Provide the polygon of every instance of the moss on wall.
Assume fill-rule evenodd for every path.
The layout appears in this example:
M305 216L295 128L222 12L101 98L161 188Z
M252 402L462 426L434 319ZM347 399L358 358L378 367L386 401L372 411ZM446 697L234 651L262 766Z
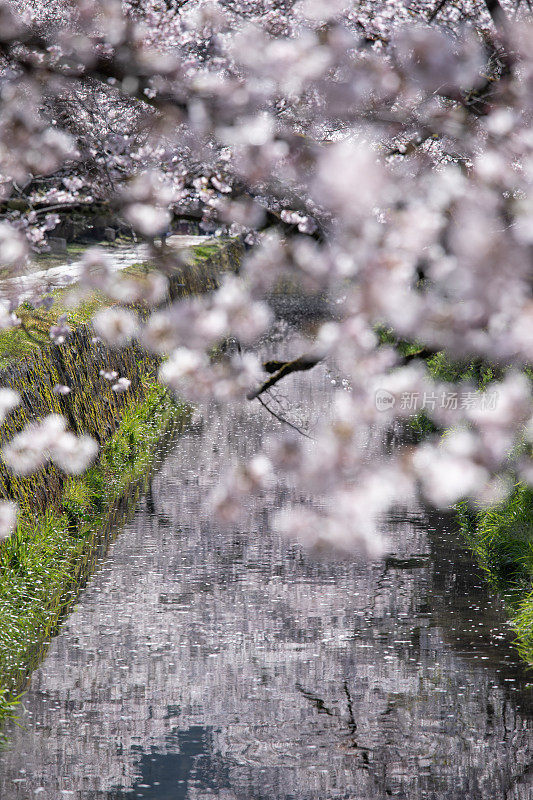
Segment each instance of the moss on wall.
M156 380L158 359L145 353L136 345L115 351L94 340L89 325L78 325L64 345L35 346L24 358L12 361L0 373L0 384L18 390L22 401L0 428L0 446L27 423L53 412L64 414L73 430L91 434L101 445L99 460L81 477L68 477L52 464L28 477L14 475L0 462L0 497L16 500L21 511L16 532L0 545L0 721L11 715L32 670L40 662L59 623L87 581L96 564L146 486L163 443L182 429L190 413L188 406L174 403ZM170 299L207 291L217 286L223 273L237 269L243 252L240 243L232 241L192 249L185 264L171 279ZM100 369L115 370L131 379L131 389L117 396L108 382L100 376ZM69 395L59 396L52 390L57 383L72 387ZM9 338L21 336L19 331L12 331L0 338L0 355Z
M139 495L146 489L161 449L185 425L190 413L186 405L174 405L158 384L150 383L144 387L145 400L141 403L133 402L125 409L121 425L104 445L99 461L80 478L69 478L64 481L61 495L41 512L33 514L24 507L16 533L0 547L0 714L8 710L24 687L31 672L45 654L51 637L85 584L124 520L134 508Z

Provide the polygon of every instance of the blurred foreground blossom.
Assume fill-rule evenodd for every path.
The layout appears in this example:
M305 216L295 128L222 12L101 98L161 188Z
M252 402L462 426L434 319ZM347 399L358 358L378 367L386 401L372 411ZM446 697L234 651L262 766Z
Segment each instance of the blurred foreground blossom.
M16 526L18 510L17 504L13 502L1 501L0 504L0 542L8 538L13 532Z
M156 208L148 204L135 203L128 207L126 214L127 219L137 231L146 236L155 236L163 232L168 228L171 218L169 213L166 209Z
M78 475L85 471L95 459L98 452L98 446L97 442L87 435L77 436L69 432L63 432L56 442L50 446L49 453L52 461L65 472L69 474Z
M50 337L54 343L59 345L63 344L71 331L71 327L67 323L67 315L63 314L58 319L56 324L50 327L49 334Z
M358 514L356 518L345 516L346 504L352 505L345 497L340 507L331 509L329 513L323 513L304 508L285 510L278 513L275 519L275 528L283 535L298 542L316 553L334 551L345 554L356 554L368 558L379 558L387 549L371 515Z
M61 396L65 396L68 395L71 391L70 387L66 385L60 384L56 384L53 388L53 393Z
M505 3L466 4L460 14L454 2L417 8L408 2L188 3L172 10L169 3L24 4L24 18L17 15L19 4L0 3L2 55L5 63L0 111L0 198L7 218L0 222L0 330L27 329L24 303L30 295L33 310L48 309L51 296L46 277L24 274L32 251L46 251L52 231L73 209L111 210L118 224L107 230L103 212L96 229L113 241L109 248L91 248L81 257L79 300L96 291L115 305L95 313L95 344L126 346L136 339L161 359L161 381L177 395L195 402L274 401L295 370L274 362L264 371L252 349L271 328L275 314L296 309L315 340L290 357L316 366L327 358L329 381L342 389L317 422L313 444L294 441L294 428L224 478L215 509L228 519L245 504L246 492L270 492L272 472L297 486L302 498L317 498L317 508L298 508L280 522L282 528L318 549L328 546L374 554L383 546L377 534L379 518L393 505L416 494L442 507L461 499L495 503L516 479L531 480L533 134L533 29L523 3L511 24ZM55 420L35 424L4 446L4 460L25 475L51 458L67 470L89 463L94 449ZM184 296L172 279L210 269L212 250L188 259L166 240L175 220L189 219L218 238L238 237L245 250L234 274L226 265L203 296ZM421 414L431 433L398 449L378 448L372 468L363 460L370 442L403 436L414 416ZM122 270L109 251L120 234L131 232L143 265L154 270ZM106 367L100 374L116 394L130 388L128 377ZM63 345L70 329L64 316L50 329L50 339Z
M24 430L14 436L2 449L2 456L6 464L13 472L23 475L28 475L43 467L48 460L52 461L64 471L73 474L79 474L91 464L98 452L98 445L91 437L84 435L79 437L65 430L67 421L59 415L53 414L37 422L28 424Z
M97 334L108 344L114 347L122 347L128 345L137 334L139 329L137 317L134 312L120 308L108 308L97 313L93 319L93 326Z
M25 264L29 254L29 250L27 242L24 236L15 228L7 222L0 222L0 268L7 268L12 270Z
M121 394L129 389L131 385L131 380L125 377L120 377L112 386L112 390L117 394Z
M182 347L173 351L170 358L161 366L159 373L160 380L167 385L176 393L180 392L180 388L188 382L193 382L200 376L200 370L208 364L207 357L189 349Z
M118 374L119 373L114 370L106 370L100 369L99 373L101 377L108 381L114 381L118 378Z
M20 396L18 392L9 388L2 388L0 391L0 423L3 422L8 413L18 406L20 402Z

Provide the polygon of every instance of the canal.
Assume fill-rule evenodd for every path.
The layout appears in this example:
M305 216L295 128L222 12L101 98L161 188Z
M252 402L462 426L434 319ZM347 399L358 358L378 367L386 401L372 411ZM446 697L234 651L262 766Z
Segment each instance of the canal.
M382 522L392 551L385 558L365 563L356 558L315 557L271 531L270 512L293 499L294 490L281 482L262 498L246 500L241 522L227 530L211 518L206 497L232 463L252 456L266 436L277 435L280 426L256 403L206 407L163 459L149 491L51 645L46 659L34 673L21 718L7 728L7 742L0 754L0 797L4 800L214 800L476 800L531 800L533 796L533 702L529 675L516 656L500 602L490 595L456 532L453 516L421 508L400 510ZM312 429L337 390L323 366L286 382L284 403ZM286 345L279 341L267 345L267 356L287 357Z

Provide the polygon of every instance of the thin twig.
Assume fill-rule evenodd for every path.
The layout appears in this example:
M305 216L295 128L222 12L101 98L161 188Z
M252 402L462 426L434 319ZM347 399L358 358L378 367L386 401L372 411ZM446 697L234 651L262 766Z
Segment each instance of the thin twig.
M430 14L428 18L428 22L432 22L444 7L447 4L448 0L440 0L440 1Z
M285 424L289 426L308 439L313 440L313 438L306 433L297 426L274 411L266 404L260 396L255 397L267 411L280 422Z

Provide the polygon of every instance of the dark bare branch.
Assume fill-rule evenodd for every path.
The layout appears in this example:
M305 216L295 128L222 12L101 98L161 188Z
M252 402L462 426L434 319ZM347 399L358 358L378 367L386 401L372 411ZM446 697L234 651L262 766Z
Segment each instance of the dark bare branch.
M440 0L433 10L430 14L428 18L428 22L432 22L444 7L449 1L450 0Z
M262 394L288 375L300 371L306 371L311 369L323 360L323 356L317 356L306 354L292 361L286 362L265 362L270 365L280 363L281 365L270 378L257 389L247 394L247 399L252 400L257 398Z
M495 26L499 28L503 27L507 22L507 17L503 8L498 0L485 0L485 4Z

